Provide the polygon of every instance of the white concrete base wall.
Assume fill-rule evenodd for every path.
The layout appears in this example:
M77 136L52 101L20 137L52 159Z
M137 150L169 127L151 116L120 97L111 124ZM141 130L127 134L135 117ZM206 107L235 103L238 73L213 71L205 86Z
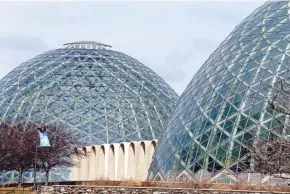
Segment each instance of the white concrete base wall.
M77 165L72 168L70 175L70 180L73 181L103 180L146 180L147 176L148 170L152 161L152 157L158 140L154 140L150 141L128 142L88 146L82 148L86 156L76 161Z

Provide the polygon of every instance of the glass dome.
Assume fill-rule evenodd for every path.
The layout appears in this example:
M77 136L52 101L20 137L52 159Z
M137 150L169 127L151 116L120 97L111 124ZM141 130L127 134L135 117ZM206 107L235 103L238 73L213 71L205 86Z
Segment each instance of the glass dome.
M73 129L80 134L86 144L90 145L94 144L113 143L129 141L148 140L155 139L159 137L178 98L177 94L155 73L150 69L135 59L123 53L112 50L112 46L90 41L82 41L65 44L63 48L49 51L35 57L17 67L0 81L0 119L12 122L22 122L28 120L40 124L48 123L53 124L63 124Z
M273 114L267 107L267 101L272 91L271 86L269 90L264 89L275 83L290 77L290 34L289 1L270 1L258 8L233 30L196 73L181 96L167 127L159 142L150 168L149 179L178 180L186 177L195 181L208 180L213 181L224 175L229 179L233 179L228 174L245 171L249 166L246 152L242 151L243 144L255 141L254 134L267 137L278 124L277 119L283 122L283 118Z

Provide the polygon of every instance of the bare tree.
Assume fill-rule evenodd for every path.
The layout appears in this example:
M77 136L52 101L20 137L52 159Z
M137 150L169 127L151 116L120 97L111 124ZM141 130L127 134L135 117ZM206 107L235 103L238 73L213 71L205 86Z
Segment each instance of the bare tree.
M46 174L46 180L45 184L48 185L49 179L49 173L51 169L58 167L68 167L76 165L75 159L80 157L84 154L76 150L75 147L81 143L77 135L71 132L67 127L61 126L52 125L43 126L46 128L50 142L51 146L49 147L39 147L38 152L37 161L38 167L44 169Z
M273 117L273 123L271 127L267 136L262 136L254 134L256 141L251 145L248 144L246 149L247 149L250 155L252 166L253 164L251 171L270 175L279 178L290 179L290 127L289 123L290 109L290 86L286 81L282 81L276 84L276 88L272 92L272 96L270 96L270 100L267 105L267 111L271 113Z
M18 186L22 187L22 175L25 170L33 169L35 164L36 164L38 170L40 169L44 169L46 173L46 184L48 184L49 173L51 169L56 167L71 166L75 165L74 158L83 156L81 152L77 151L76 146L81 144L77 135L72 133L70 129L63 126L49 125L43 127L47 127L48 136L51 146L49 147L39 147L39 138L37 130L38 126L34 124L21 122L17 123L11 123L2 121L0 124L0 170L11 171L18 171Z
M0 170L5 170L7 163L7 157L9 157L10 153L8 152L6 143L5 139L6 140L5 136L7 133L6 129L8 128L8 124L5 122L0 122Z
M12 124L8 122L2 122L0 127L1 129L0 141L1 147L1 151L4 155L0 158L2 163L1 168L2 170L13 171L18 171L18 186L21 187L22 185L22 176L24 171L32 168L34 163L35 148L37 144L36 140L37 134L32 130L26 130L34 128L34 125L30 124L16 123L18 124Z
M254 168L254 172L257 172L270 175L279 178L289 179L290 177L289 172L290 174L290 143L286 140L278 138L279 139L265 140L258 140L258 141L255 146L250 149L251 157L253 161Z

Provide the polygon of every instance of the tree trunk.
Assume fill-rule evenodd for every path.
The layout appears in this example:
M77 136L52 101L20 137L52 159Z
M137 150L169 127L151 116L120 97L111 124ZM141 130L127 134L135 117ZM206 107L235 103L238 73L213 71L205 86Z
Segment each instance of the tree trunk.
M18 187L22 187L22 179L23 169L21 168L19 168L18 174L19 172L18 179Z
M49 171L51 170L47 169L45 171L46 175L45 186L48 186L49 178Z

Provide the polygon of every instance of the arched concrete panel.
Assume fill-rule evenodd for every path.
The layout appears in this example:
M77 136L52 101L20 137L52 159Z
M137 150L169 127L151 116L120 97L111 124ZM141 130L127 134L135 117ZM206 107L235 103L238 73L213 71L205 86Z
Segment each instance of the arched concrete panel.
M124 144L120 144L119 148L118 149L118 160L117 175L117 180L124 180L125 178L125 148Z
M128 156L128 163L127 174L126 179L130 180L134 180L135 176L135 147L134 143L130 143L129 145Z
M95 152L94 147L86 147L87 151L87 170L86 168L88 178L86 179L89 180L94 180L95 178Z
M146 155L146 169L150 169L149 168L152 162L152 158L157 144L157 142L158 141L154 140L149 143Z
M83 153L84 151L85 157L82 157L81 160L81 167L79 169L80 180L82 181L83 180L87 180L88 176L87 177L88 168L88 164L87 166L88 162L87 161L88 157L87 153L87 149L88 148L84 147L82 149Z
M106 169L105 160L105 147L103 144L102 147L101 145L97 151L98 155L97 153L98 159L97 157L98 162L97 175L97 179L101 180L105 179L105 169L106 171L105 167Z
M145 149L145 144L144 142L138 143L136 141L135 146L136 144L136 150L135 159L136 163L135 172L135 180L144 180L147 174L146 170L146 166Z
M129 152L130 142L125 142L121 143L124 144L125 152L124 151L125 155L125 178L123 179L127 179L128 174L128 170L129 166L128 167L129 163L128 161L129 159L128 154Z
M96 180L97 179L98 169L98 152L97 152L100 147L98 146L92 146L91 150L92 148L93 157L92 166L91 164L92 169L89 170L92 171L91 176L92 180Z
M72 159L75 165L72 168L71 166L70 180L74 181L78 181L80 178L80 174L81 162L80 158L76 157L72 157L74 158ZM79 152L79 149L77 148L73 149L76 151L74 152ZM81 148L80 150L82 150Z
M151 141L151 143L154 149L154 151L157 145L157 141L156 140L152 140L154 141Z
M107 177L108 180L115 180L115 152L114 145L110 145L108 154L108 158Z

